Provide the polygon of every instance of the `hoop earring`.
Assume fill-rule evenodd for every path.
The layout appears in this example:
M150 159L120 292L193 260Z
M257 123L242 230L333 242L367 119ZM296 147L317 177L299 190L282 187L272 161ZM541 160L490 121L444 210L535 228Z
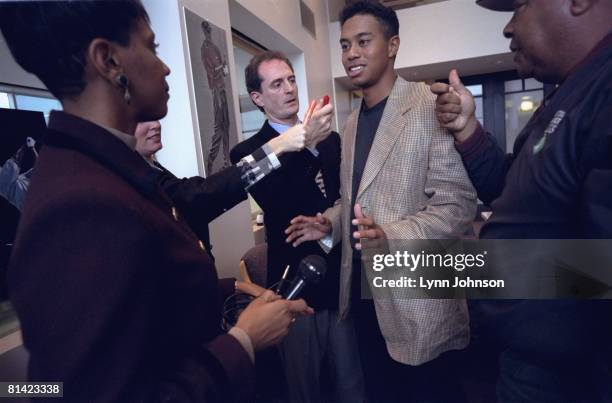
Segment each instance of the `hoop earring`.
M116 76L116 81L119 86L123 89L123 95L126 102L129 105L131 101L131 95L129 89L129 81L127 77L123 74L118 74L120 75Z

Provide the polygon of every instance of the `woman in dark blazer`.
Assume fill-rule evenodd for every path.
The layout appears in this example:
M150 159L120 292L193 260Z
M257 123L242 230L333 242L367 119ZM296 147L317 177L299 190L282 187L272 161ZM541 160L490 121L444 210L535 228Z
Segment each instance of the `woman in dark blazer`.
M16 61L27 71L35 74L62 103L64 112L53 112L25 204L9 268L9 292L21 323L24 343L30 353L29 374L30 381L64 381L64 398L73 401L234 401L248 398L253 381L253 351L281 341L294 315L312 313L303 301L284 301L268 292L250 304L228 334L220 330L222 296L233 292L233 281L219 282L211 259L157 182L157 173L134 150L133 132L138 121L161 119L167 112L168 87L164 78L171 72L155 53L156 44L146 12L138 0L0 3L0 28ZM318 128L297 127L281 141L269 143L231 168L246 189L278 166L277 154L302 148L311 132L324 131L327 118L321 117Z

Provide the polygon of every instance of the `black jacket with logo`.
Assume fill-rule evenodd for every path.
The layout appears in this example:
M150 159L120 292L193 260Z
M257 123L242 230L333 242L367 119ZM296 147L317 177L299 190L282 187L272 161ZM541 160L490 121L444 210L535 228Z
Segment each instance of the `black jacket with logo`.
M548 246L569 239L612 239L612 83L612 33L589 55L539 108L516 140L512 154L506 155L481 128L467 141L457 146L480 199L491 206L492 215L481 231L480 238L498 239L502 246L512 245L510 239L546 240ZM576 300L566 299L534 300L494 301L472 303L471 320L497 335L495 339L524 359L572 375L575 389L598 393L591 385L597 382L596 378L608 379L612 351L609 340L612 336L612 300ZM609 270L609 263L598 261L604 270ZM526 267L513 267L518 273Z

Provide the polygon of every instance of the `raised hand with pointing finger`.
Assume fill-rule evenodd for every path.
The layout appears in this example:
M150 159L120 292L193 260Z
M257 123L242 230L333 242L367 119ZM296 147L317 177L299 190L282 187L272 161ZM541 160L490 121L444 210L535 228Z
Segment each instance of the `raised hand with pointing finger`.
M435 83L431 85L431 91L438 96L436 102L436 116L442 127L447 129L452 132L458 142L462 142L468 139L477 127L478 122L475 116L475 104L474 99L470 91L464 86L459 77L456 70L453 69L449 74L449 84L441 83Z

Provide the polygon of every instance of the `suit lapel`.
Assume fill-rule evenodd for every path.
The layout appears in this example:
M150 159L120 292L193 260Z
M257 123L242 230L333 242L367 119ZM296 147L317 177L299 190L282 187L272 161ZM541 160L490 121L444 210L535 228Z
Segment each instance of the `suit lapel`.
M364 170L357 194L357 200L373 181L381 169L393 147L400 135L405 125L405 119L404 114L410 110L413 103L410 89L411 84L398 77L392 90L386 105L371 148Z
M270 125L267 119L259 132L255 134L254 138L257 139L256 145L255 149L261 147L270 140L275 137L279 136L279 133Z
M352 183L354 159L354 153L356 133L358 118L360 109L357 110L353 111L347 120L343 132L343 137L341 142L342 152L342 161L344 162L345 168L342 180L342 184L346 186L348 200L352 197Z

